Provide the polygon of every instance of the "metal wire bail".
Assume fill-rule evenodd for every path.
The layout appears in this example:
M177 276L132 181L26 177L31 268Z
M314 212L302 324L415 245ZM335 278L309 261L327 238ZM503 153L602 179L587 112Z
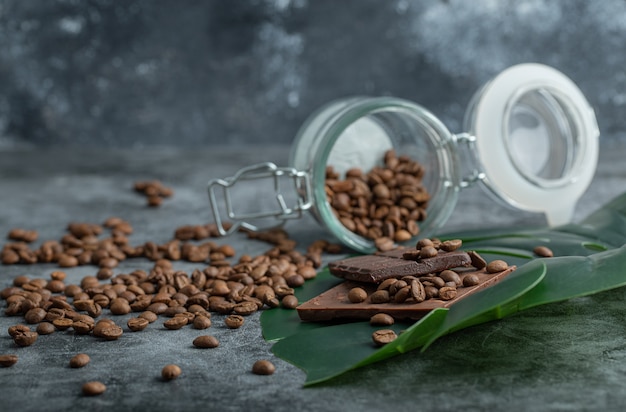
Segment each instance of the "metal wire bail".
M287 167L281 168L270 162L252 165L241 169L232 177L221 179L212 179L208 184L208 192L210 204L216 225L220 235L224 236L243 228L254 231L261 231L280 226L290 219L297 219L312 206L312 194L310 178L308 173ZM273 195L277 204L277 209L241 214L235 213L231 191L238 182L245 181L260 180L263 179L273 179ZM292 180L295 196L294 205L288 206L285 197L286 193L282 193L280 181L285 178ZM233 225L226 227L220 212L216 188L221 188L223 193L223 200L228 221ZM262 219L274 219L274 223L261 225L252 222Z

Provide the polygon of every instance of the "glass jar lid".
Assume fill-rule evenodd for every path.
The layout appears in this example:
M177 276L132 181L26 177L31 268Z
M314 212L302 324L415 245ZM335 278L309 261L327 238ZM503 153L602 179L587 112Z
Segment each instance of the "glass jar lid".
M465 129L473 136L478 158L484 172L483 183L500 198L518 209L545 213L550 225L564 224L571 220L576 202L590 184L596 169L598 153L598 126L593 110L578 87L565 74L545 65L530 63L509 67L484 86L473 98L465 117Z

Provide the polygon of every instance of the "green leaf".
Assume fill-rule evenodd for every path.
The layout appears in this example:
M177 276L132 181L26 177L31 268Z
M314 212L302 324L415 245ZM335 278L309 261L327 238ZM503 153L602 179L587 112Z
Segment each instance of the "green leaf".
M441 236L442 239L457 237L463 239L465 249L475 250L488 260L503 258L508 262L519 266L515 272L502 281L456 303L449 309L436 309L413 325L397 324L392 327L399 335L398 339L382 348L376 348L371 341L371 333L377 329L366 322L332 325L300 322L295 311L270 310L261 315L265 338L282 339L274 345L273 350L276 355L304 369L307 373L306 385L321 383L347 371L419 348L426 349L442 336L474 325L499 319L525 309L591 294L626 285L626 221L626 193L616 198L577 225L571 224L552 229L539 228L529 229L498 229L460 233ZM326 270L322 270L317 279L301 291L301 302L339 283ZM533 247L543 244L552 249L558 257L538 260L532 253Z

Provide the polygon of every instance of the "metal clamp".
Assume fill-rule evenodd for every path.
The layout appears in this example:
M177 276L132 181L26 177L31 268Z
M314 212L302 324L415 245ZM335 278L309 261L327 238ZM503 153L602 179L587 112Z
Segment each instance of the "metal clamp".
M241 228L256 231L265 230L283 225L287 220L300 218L304 212L312 207L312 192L310 178L308 173L291 168L279 168L273 163L267 162L249 166L239 170L234 176L223 179L214 179L208 182L208 192L210 204L218 231L223 236L234 232ZM260 180L263 179L272 179L275 199L278 205L278 209L242 214L235 213L231 192L233 186L242 181ZM280 179L291 179L295 193L295 205L287 206L284 195L281 191ZM218 207L218 197L215 190L219 187L223 189L223 198L228 221L233 224L226 229ZM272 218L277 221L273 224L263 225L251 223L256 220Z
M460 143L466 144L470 150L468 150L471 163L472 163L473 170L471 170L469 174L462 178L460 182L460 188L465 188L471 186L477 182L483 181L486 177L486 174L477 167L480 161L476 155L474 146L476 141L476 136L472 135L468 133L460 133L455 135L455 139Z

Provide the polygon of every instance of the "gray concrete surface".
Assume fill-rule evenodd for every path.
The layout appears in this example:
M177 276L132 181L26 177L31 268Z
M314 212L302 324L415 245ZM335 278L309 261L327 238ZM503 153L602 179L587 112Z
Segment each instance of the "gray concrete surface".
M17 348L5 331L19 320L0 314L0 353L18 353L20 362L10 368L0 368L0 411L69 410L117 410L315 411L354 410L621 410L626 404L626 391L623 384L626 374L626 317L623 309L626 292L623 288L589 297L534 309L500 321L474 327L443 338L423 354L415 352L347 374L323 386L303 389L304 372L270 354L271 343L263 341L257 315L252 316L240 330L230 330L222 326L220 315L214 315L214 324L207 332L186 328L176 331L164 330L158 321L141 333L126 332L119 341L103 342L89 336L77 336L70 332L41 336L33 347ZM111 215L129 219L135 229L130 242L137 245L148 240L162 243L172 238L175 227L206 222L210 219L204 187L209 178L227 176L240 167L262 160L286 164L287 150L283 147L239 151L215 148L202 151L161 150L121 151L36 150L0 152L0 234L3 238L14 227L40 230L40 239L60 239L69 221L102 222ZM484 226L543 224L544 218L499 206L476 187L463 192L456 212L445 228L449 230ZM603 143L597 176L576 210L578 220L626 188L625 144L617 141ZM143 179L160 179L175 190L174 197L165 201L159 209L147 209L144 199L131 190L133 182ZM9 285L15 276L47 277L56 267L48 264L0 266L0 289ZM287 224L286 228L302 249L312 240L327 236L311 218ZM238 235L218 242L233 244L239 253L259 254L268 246ZM215 350L199 350L192 347L193 337L208 332L218 337L222 344ZM87 380L100 380L108 386L107 392L97 398L82 397L80 387ZM273 376L256 376L250 372L253 361L263 358L270 359L278 368ZM184 372L178 380L164 383L159 377L162 366L176 362ZM132 259L122 262L116 271L123 273L153 266L147 259ZM83 369L69 369L69 358L79 352L89 353L93 361ZM70 283L97 271L91 265L66 270ZM198 266L190 263L176 263L176 268L189 271ZM119 325L128 317L119 317Z

